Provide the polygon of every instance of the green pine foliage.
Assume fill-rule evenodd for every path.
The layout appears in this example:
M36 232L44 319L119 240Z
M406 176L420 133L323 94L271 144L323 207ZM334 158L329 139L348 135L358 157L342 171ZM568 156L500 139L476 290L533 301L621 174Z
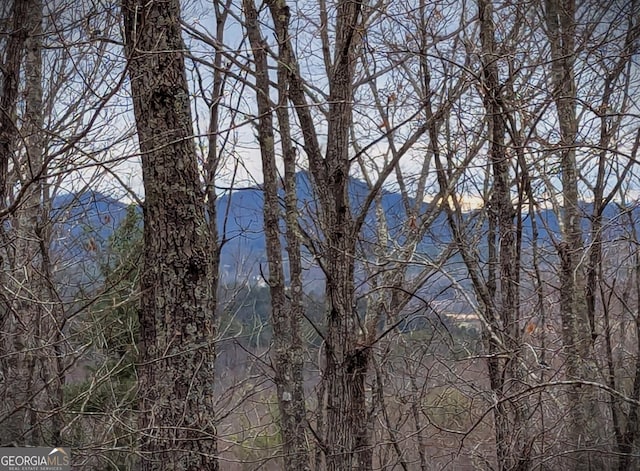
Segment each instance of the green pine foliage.
M96 296L96 301L87 310L85 315L74 328L74 336L82 347L88 349L91 361L84 366L86 377L83 381L69 384L65 392L72 416L84 416L83 426L76 430L75 443L95 442L96 438L109 436L112 440L106 444L91 469L104 470L131 470L137 468L137 460L131 451L135 449L135 412L137 381L136 374L139 296L139 282L142 266L142 229L141 216L137 208L132 205L118 228L109 239L100 255L100 270L103 284ZM114 423L118 424L116 433L103 434L105 427L113 427Z

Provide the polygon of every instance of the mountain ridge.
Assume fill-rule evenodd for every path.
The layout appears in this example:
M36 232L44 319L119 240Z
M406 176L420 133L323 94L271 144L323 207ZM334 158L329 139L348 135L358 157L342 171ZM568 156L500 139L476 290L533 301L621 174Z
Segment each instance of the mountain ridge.
M262 187L259 185L232 191L221 195L217 201L217 221L223 244L220 263L223 278L257 276L267 261L262 215L264 200ZM59 220L57 233L65 243L57 243L57 247L64 247L73 255L77 256L81 250L86 250L85 238L98 246L104 246L126 215L126 209L129 205L102 193L89 190L82 193L61 195L54 200L52 213ZM389 238L395 243L402 243L402 234L407 224L407 218L401 194L382 188L380 199L389 230ZM314 213L318 210L309 175L305 172L299 172L296 176L298 204L304 224L313 229L318 219ZM441 213L434 221L417 248L419 252L427 253L451 242L452 238L445 218ZM542 209L536 216L539 246L549 246L552 242L552 236L558 236L560 232L558 217L552 209ZM610 203L602 214L609 237L620 235L620 231L613 223L624 211L631 210L634 220L638 219L638 207L620 208ZM352 210L361 209L369 190L365 182L351 177L349 185L349 193ZM371 207L368 211L362 233L363 239L375 240L375 208ZM523 238L525 246L530 245L533 231L531 218L528 214L523 217ZM582 223L584 231L590 228L589 218L593 208L592 203L582 203L583 213ZM421 213L430 208L430 203L422 202L418 204ZM473 218L474 211L466 212L466 218ZM415 205L415 199L409 203Z

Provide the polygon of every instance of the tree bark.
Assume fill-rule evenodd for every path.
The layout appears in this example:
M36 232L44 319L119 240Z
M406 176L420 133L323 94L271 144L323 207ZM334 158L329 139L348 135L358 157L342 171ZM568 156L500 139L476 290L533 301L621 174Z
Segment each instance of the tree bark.
M484 83L484 104L489 122L489 158L493 173L492 195L488 211L490 232L489 237L491 291L493 295L494 316L490 316L494 331L502 333L502 346L506 347L510 357L505 361L495 358L488 359L491 388L500 400L494 412L498 466L499 470L525 470L529 468L529 458L526 453L528 443L527 426L523 421L528 415L523 401L518 401L510 405L501 400L525 384L521 364L519 315L518 308L518 259L514 208L511 201L510 170L511 165L506 146L506 110L503 101L498 69L498 55L494 32L493 7L491 0L478 0L478 14L482 52L482 68ZM499 353L500 347L488 335L489 353Z
M289 271L290 289L288 296L289 305L288 316L284 321L281 347L286 353L282 362L283 392L279 394L281 410L287 410L283 417L288 419L283 425L290 429L292 458L289 464L291 470L310 470L310 457L306 402L304 388L304 360L303 343L301 335L301 324L304 314L303 297L301 249L298 222L296 160L296 151L294 147L290 129L290 119L288 107L289 94L288 92L290 71L287 66L292 54L289 48L289 28L290 12L285 0L267 1L275 24L279 50L278 65L278 104L276 112L277 116L284 164L285 221L286 233L285 237ZM291 391L291 399L287 401L282 400L286 390Z
M278 70L279 118L281 129L281 145L285 154L288 172L286 176L287 236L289 259L291 269L291 296L287 300L280 236L280 218L278 187L279 180L276 162L275 139L273 112L270 100L270 86L266 44L259 29L258 16L253 0L244 0L246 25L255 63L255 72L258 114L258 136L262 160L264 199L264 225L269 272L268 281L271 297L271 321L273 329L272 354L277 392L283 443L284 470L301 471L310 469L306 432L306 410L303 383L303 355L300 334L301 309L300 250L295 233L297 222L295 211L295 158L288 133L288 117L286 111L287 92L287 77L281 65ZM286 43L288 18L276 5L270 4L279 35ZM280 54L289 49L280 40Z
M28 9L28 3L18 0L14 0L12 11L12 30L7 41L6 54L2 69L2 92L0 99L0 208L4 209L7 204L8 180L8 168L15 146L15 140L18 134L16 119L19 80L20 76L20 65L28 33L27 27Z
M10 264L6 268L12 274L3 281L5 315L3 321L3 331L7 333L4 348L7 360L3 367L4 384L10 388L3 395L3 411L0 421L0 442L35 445L60 443L63 372L61 346L61 311L52 294L53 283L49 257L50 227L48 198L45 194L44 171L42 64L43 6L41 0L27 0L14 3L14 32L10 40L4 79L4 98L2 118L3 204L11 197L7 174L9 159L13 162L12 172L13 180L20 183L21 199L10 214L10 228L5 234L5 260ZM16 108L17 90L23 60L24 107L19 122Z
M354 280L356 231L351 211L348 192L349 178L349 131L352 121L354 68L356 60L357 36L363 5L357 1L339 1L337 7L334 58L330 76L329 115L326 158L322 161L316 161L311 165L321 200L321 216L326 239L324 266L326 277L327 327L324 380L327 386L327 426L326 431L327 469L331 471L368 470L372 468L372 452L368 427L365 390L365 384L370 358L370 348L360 342L366 335L361 329L356 308ZM322 181L327 185L320 189Z
M41 0L28 0L29 17L27 22L29 35L25 44L25 116L21 133L24 140L26 153L20 170L21 186L29 189L24 194L24 204L15 211L20 240L16 245L17 249L16 259L24 261L23 282L33 294L32 298L24 301L20 312L29 317L27 323L31 332L34 351L31 391L32 396L31 413L31 423L32 431L30 443L35 444L61 443L64 372L64 363L62 331L64 323L64 314L57 297L50 254L51 232L51 203L46 182L46 158L44 154L43 80L42 67L43 4Z
M28 404L28 374L25 378L26 363L23 352L22 335L19 331L18 315L9 284L14 284L12 278L4 274L14 268L14 258L10 252L10 240L14 237L7 228L4 219L0 221L3 251L1 263L2 283L1 329L9 335L3 335L0 353L1 362L1 374L0 445L23 444L25 431L29 428L24 406ZM17 116L18 85L20 78L21 61L28 33L27 26L28 6L27 2L13 1L12 12L12 30L7 41L6 54L2 70L2 93L0 97L0 209L5 209L8 204L8 168L16 147L16 139L18 135Z
M358 333L360 324L355 304L354 270L355 264L355 246L358 235L358 225L354 223L348 195L349 173L349 131L352 119L354 71L363 4L358 1L340 1L337 5L333 64L329 64L329 102L327 148L325 155L321 152L313 120L307 103L298 65L293 55L284 58L289 74L289 96L295 106L304 140L304 148L308 158L313 186L319 200L319 219L325 242L319 260L326 277L327 323L323 385L326 390L326 426L323 447L327 470L369 470L372 466L372 454L368 427L365 392L365 383L371 351L360 341L364 338ZM289 36L280 36L280 42L286 39L288 49L292 50ZM280 15L287 8L283 1L280 5Z
M204 194L200 186L184 60L184 45L181 37L179 1L124 0L123 5L127 57L142 163L145 192L144 215L144 268L141 280L142 304L140 311L139 419L143 470L166 470L189 471L218 469L214 417L214 306L212 254L204 212Z
M560 162L563 202L561 217L563 239L557 247L560 260L560 304L563 344L566 361L566 373L569 380L593 380L596 370L593 354L593 339L586 294L586 285L583 262L586 257L582 236L578 186L578 174L576 156L576 140L578 123L576 111L576 83L574 72L576 30L575 17L576 7L575 0L545 0L545 17L551 50L551 81L554 101L557 109L560 137ZM592 388L578 384L570 388L568 397L569 433L570 447L576 451L571 465L575 470L592 469L601 469L603 465L601 453L591 451L599 445L598 430L602 426L596 392Z

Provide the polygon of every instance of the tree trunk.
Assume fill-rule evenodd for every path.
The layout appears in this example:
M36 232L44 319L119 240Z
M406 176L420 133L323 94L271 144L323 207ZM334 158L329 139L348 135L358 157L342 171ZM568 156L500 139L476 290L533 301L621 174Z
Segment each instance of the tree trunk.
M294 55L281 58L289 71L289 94L295 106L304 140L313 186L318 195L320 211L319 218L324 235L325 246L318 258L326 277L327 329L322 387L326 389L326 425L323 446L327 470L369 470L372 466L372 453L368 428L365 394L365 383L371 351L360 342L363 338L358 332L360 324L356 309L354 281L355 247L358 233L351 214L348 192L349 176L349 131L352 120L354 68L362 10L362 1L338 1L336 12L334 59L329 72L330 95L329 100L327 147L325 156L321 152L314 124L304 93L304 87ZM286 3L280 2L278 15L274 15L274 21L277 25L287 8ZM281 27L278 31L280 42L287 40L287 48L291 51L291 40Z
M562 175L563 203L561 218L563 238L558 247L560 262L560 305L564 350L566 357L566 373L569 380L593 380L596 370L593 355L592 331L585 294L586 286L583 261L586 257L582 237L578 187L578 174L576 158L577 115L576 110L576 83L574 75L575 45L575 0L546 0L546 21L552 56L551 75L554 101L557 109L560 134L560 167ZM568 430L571 449L576 451L572 465L575 470L601 469L603 465L600 453L590 451L599 445L598 430L602 426L596 392L593 388L578 383L570 388L568 398L569 425Z
M3 345L8 359L3 368L4 384L11 388L3 393L4 404L0 427L4 432L0 437L2 443L41 445L60 442L63 373L60 349L61 321L60 309L51 293L53 286L49 256L50 228L48 202L44 192L43 115L42 64L42 1L28 0L14 4L14 33L11 37L4 78L3 129L2 137L3 159L3 194L10 198L7 173L10 154L16 153L12 170L13 180L20 183L20 200L12 212L10 230L4 234L7 242L4 246L11 249L5 255L11 275L2 284L7 291L4 297L6 311L3 322L8 341ZM19 80L20 63L24 57L24 106L19 131L22 145L15 140L18 127L15 105L17 84Z
M287 237L290 260L294 266L292 273L292 291L299 303L294 304L294 299L288 300L285 291L285 283L280 236L280 217L273 114L269 96L270 88L268 63L266 53L266 43L262 37L258 23L258 15L252 0L244 0L247 30L255 62L255 72L258 112L258 135L261 153L264 184L264 225L269 272L268 281L271 297L271 322L273 329L273 339L272 352L283 442L284 469L292 471L310 470L306 433L306 410L303 385L303 356L300 335L301 306L299 302L301 293L299 260L300 252L296 234L290 232L298 226L290 204L295 204L295 172L291 172L292 151L288 133L288 117L286 113L286 91L287 81L280 66L278 74L278 92L280 99L279 107L281 130L282 149L287 152L287 219ZM277 10L276 28L282 30L288 22L288 17L280 18ZM276 12L277 6L271 4L272 11ZM284 50L280 45L280 54Z
M0 225L3 249L1 270L2 278L2 307L0 328L8 335L3 335L0 353L1 373L0 445L14 444L19 445L23 444L25 431L29 428L25 413L25 406L28 402L28 379L24 373L26 365L23 356L22 334L17 330L20 326L10 284L14 285L12 277L4 275L15 267L10 249L11 239L15 236L7 229L4 218ZM12 30L8 38L2 72L2 93L0 97L0 209L7 208L9 187L8 178L8 169L15 150L18 132L16 115L21 62L28 33L27 27L28 3L15 0L13 4L12 13Z
M32 298L23 301L22 313L29 318L26 323L30 327L34 352L31 391L32 398L31 411L31 444L59 444L61 439L64 371L62 345L62 332L64 321L64 314L57 300L49 250L51 235L50 210L50 196L46 190L46 164L43 139L42 38L43 5L41 0L28 0L29 15L27 24L29 35L25 44L25 59L24 63L26 95L24 124L21 131L25 144L26 152L21 170L22 187L28 189L24 194L24 204L16 212L16 228L20 231L16 259L24 262L24 282L33 294Z
M273 2L267 0L276 28L279 48L278 67L278 100L277 114L284 165L285 218L286 238L290 284L288 317L284 321L281 348L285 349L286 355L282 362L283 392L279 394L281 410L287 411L283 415L288 421L284 426L290 430L292 456L289 469L302 471L310 468L310 461L306 402L304 390L304 360L303 343L301 335L301 323L304 315L303 298L301 251L298 221L296 166L296 152L294 148L290 130L290 118L288 108L288 91L290 71L286 64L290 63L291 53L289 46L289 10L284 0L277 0ZM285 390L291 391L291 399L287 401L282 400Z
M519 315L518 310L518 257L514 219L515 215L510 192L510 161L505 144L506 124L506 109L503 102L501 85L499 80L497 48L494 35L493 8L491 0L478 0L484 86L484 104L489 122L489 157L493 172L493 188L489 210L490 264L494 309L495 315L489 317L493 322L495 332L502 332L503 345L511 357L504 362L497 358L489 359L489 371L491 387L500 401L514 393L525 384L521 364ZM500 402L494 410L498 464L499 470L526 470L530 466L526 451L529 439L526 433L527 427L522 421L528 414L523 400L512 403ZM488 337L490 353L499 353L499 347ZM499 240L496 248L496 236ZM495 276L496 270L500 276Z
M354 281L356 231L351 212L348 190L349 180L349 130L352 122L354 65L357 42L357 31L363 6L361 2L342 1L337 4L336 19L336 40L333 65L330 76L329 116L326 157L323 162L313 162L312 169L313 176L325 172L321 179L315 178L322 204L322 218L326 239L324 266L326 277L327 327L324 380L327 386L327 425L326 434L327 466L328 471L369 470L372 466L372 453L368 428L365 391L365 383L370 357L370 350L363 342L366 332L360 332L361 326L356 307ZM323 188L319 188L323 180L327 185Z
M7 41L4 63L2 65L2 92L0 96L0 209L5 209L7 204L8 189L8 169L16 143L15 140L18 136L16 118L18 94L18 88L20 73L20 65L28 33L27 27L28 9L28 3L18 0L14 0L12 11L12 30Z
M145 192L144 215L144 269L141 281L142 303L140 314L139 419L143 470L217 470L214 406L214 323L215 295L212 291L212 254L204 212L204 199L199 180L184 59L184 45L181 37L179 1L124 0L123 7L127 56L142 163Z

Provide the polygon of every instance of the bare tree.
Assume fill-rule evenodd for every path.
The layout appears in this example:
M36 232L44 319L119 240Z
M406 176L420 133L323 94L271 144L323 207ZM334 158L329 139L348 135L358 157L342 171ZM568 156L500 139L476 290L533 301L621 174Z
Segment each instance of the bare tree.
M354 254L358 231L351 213L348 191L349 177L349 133L351 118L355 57L363 5L359 2L338 2L336 13L335 46L333 63L328 65L330 71L327 154L321 153L315 127L307 106L302 80L293 56L283 57L289 61L284 65L289 69L289 93L297 111L314 186L320 202L319 219L326 242L321 259L321 266L326 276L327 321L326 350L326 365L322 377L327 389L327 411L326 434L321 445L325 453L327 469L371 469L371 451L368 438L364 381L367 373L369 349L358 345L358 322L354 295ZM271 6L281 48L291 51L287 21L283 13L287 6L273 2ZM266 71L263 67L256 70L263 75ZM264 94L264 87L257 92Z
M289 120L287 109L287 73L284 63L278 67L278 115L281 132L281 143L287 166L286 182L287 228L287 237L291 284L289 300L286 293L280 237L279 181L276 160L275 131L270 94L270 84L266 42L262 37L258 22L258 13L252 0L244 0L244 7L248 35L252 48L255 67L256 95L258 114L258 136L262 159L264 198L264 226L269 270L268 283L271 295L271 322L273 329L273 359L282 433L285 470L310 470L306 417L306 408L304 391L302 342L300 337L301 307L301 290L300 245L298 241L297 224L295 156L288 132ZM288 62L288 14L282 5L273 2L270 6L280 35L279 40L281 59Z
M51 202L44 177L47 166L45 159L43 80L43 2L15 2L13 14L15 31L10 40L4 79L5 96L9 101L18 99L15 94L19 83L24 84L24 106L20 114L6 102L3 127L6 141L4 196L2 207L6 212L3 227L3 257L7 264L3 268L3 303L5 332L3 376L5 388L1 421L6 432L2 439L8 443L23 443L42 444L51 442L60 443L63 424L62 416L64 375L62 335L63 319L57 297L50 248L52 227L51 222ZM22 62L23 78L19 79ZM17 42L23 41L22 47Z
M588 308L585 296L586 283L584 266L581 261L585 254L582 236L580 203L578 189L579 176L576 158L576 143L578 128L576 112L576 83L574 66L576 58L575 44L576 40L576 3L571 0L565 1L547 0L545 4L545 18L551 50L551 81L554 101L557 109L560 135L560 165L562 177L562 208L561 217L563 232L558 251L561 263L560 278L560 307L564 347L567 357L567 377L571 380L592 380L597 369L593 355L593 340ZM579 469L592 466L600 467L602 462L598 453L580 452L582 448L589 449L599 444L598 433L602 426L598 412L597 392L590 388L584 388L578 383L570 389L568 398L570 445L578 451L574 466Z
M489 159L492 169L492 191L489 203L488 266L487 293L491 297L485 301L489 322L494 333L500 336L501 341L497 346L491 334L486 334L489 355L496 355L488 360L488 369L492 388L498 396L498 402L494 411L497 455L499 469L528 469L531 449L527 432L530 428L525 422L530 415L521 401L512 407L503 399L513 393L524 380L522 373L521 330L519 315L519 268L518 238L514 221L515 213L511 199L511 160L506 145L507 121L507 111L502 95L499 73L499 57L496 43L492 1L479 0L478 5L478 14L482 55L483 98L488 120L489 148ZM500 358L504 354L508 356L504 359Z
M37 395L35 381L38 369L35 354L27 355L21 351L36 348L31 335L19 327L21 322L32 329L43 313L31 309L29 301L21 301L18 288L23 285L27 275L22 277L13 280L11 275L3 278L4 294L4 329L12 335L13 341L6 341L3 349L6 363L3 369L3 385L21 391L17 394L3 393L5 409L3 413L7 433L2 440L8 443L34 439L39 442L43 439L37 434L34 402ZM24 50L28 49L27 71L30 88L28 107L28 117L30 126L29 147L35 169L41 152L37 143L40 134L37 128L41 120L41 77L36 68L39 62L41 26L37 26L38 8L41 22L42 6L25 2L13 2L13 33L10 37L4 66L3 91L2 188L2 208L6 207L9 186L8 171L10 162L15 161L16 139L19 135L16 106L20 73ZM20 221L21 236L13 237L4 233L3 244L7 250L14 239L20 247L13 246L20 256L35 262L34 244L27 242L34 237L32 218L38 217L34 210L22 214ZM3 232L7 229L3 223ZM35 203L30 197L30 204Z
M77 447L76 464L98 470L104 461L125 469L218 469L289 469L555 469L559 467L631 470L637 467L640 379L637 206L638 1L612 6L561 0L515 4L499 0L461 2L320 0L293 4L284 0L196 2L125 0L121 8L103 1L2 3L0 126L1 314L0 442L8 444L63 442ZM144 246L121 264L109 264L116 220L97 229L79 205L106 186L126 186L118 163L141 158L146 199L143 205L132 188L123 190L144 209ZM137 234L137 209L132 206L115 239ZM116 356L110 332L125 317ZM128 75L134 103L117 93ZM126 46L123 51L118 28L124 16ZM130 123L134 111L140 152ZM142 300L139 331L136 324L138 297ZM241 177L248 188L233 191Z

